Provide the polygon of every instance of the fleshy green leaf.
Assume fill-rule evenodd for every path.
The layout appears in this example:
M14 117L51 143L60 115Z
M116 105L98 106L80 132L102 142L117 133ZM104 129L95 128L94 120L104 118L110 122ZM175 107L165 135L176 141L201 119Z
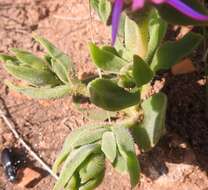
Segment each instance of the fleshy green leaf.
M123 66L127 64L127 62L115 54L111 53L113 52L111 51L106 50L106 48L103 49L96 46L96 45L92 43L89 45L90 49L91 56L93 60L93 61L97 67L105 71L108 71L114 73L118 73Z
M66 137L63 147L61 151L57 157L52 169L54 173L57 173L58 169L60 166L66 159L69 154L73 149L74 148L74 144L78 139L81 135L83 135L85 131L84 130L83 128L79 128L73 131Z
M83 110L84 113L87 113L87 117L92 120L99 121L104 121L112 117L115 117L117 114L117 112L111 112L101 109L97 107L98 108L94 108L89 110L90 109L86 110L88 109Z
M175 9L164 3L158 6L157 7L161 16L169 23L183 25L207 25L208 23L208 21L203 21L195 20L191 18L186 16ZM182 0L182 2L183 2L190 7L198 12L202 14L208 15L208 11L205 8L200 2L201 1L195 0Z
M140 168L139 163L137 159L134 146L134 142L132 137L129 132L126 128L122 126L117 126L119 127L113 127L112 130L116 138L118 148L121 155L124 159L126 162L127 169L130 177L132 187L135 187L137 184L139 180L140 172Z
M144 15L136 24L136 22L132 20L127 16L126 15L125 26L125 45L128 52L129 50L132 54L132 56L134 55L138 55L142 57L144 57L145 56L147 51L148 37L148 24L147 19Z
M53 59L50 55L46 54L44 56L44 60L45 60L51 68L52 65L52 59Z
M77 190L78 188L79 182L79 178L78 174L74 174L69 181L67 185L64 189L67 190Z
M90 6L92 6L92 7L99 15L99 1L101 0L89 0Z
M112 130L116 138L116 140L118 147L119 151L121 154L121 155L125 154L129 152L131 152L135 153L135 151L133 139L129 132L125 127L121 126L115 126L117 127L112 127Z
M116 111L135 105L139 103L140 99L139 92L133 93L131 93L125 90L114 83L110 80L106 79L97 79L89 83L88 87L90 94L90 98L91 102L95 104L97 106L102 108L106 110L112 111Z
M86 183L82 185L79 189L80 190L91 190L96 188L102 181L104 177L104 171L100 173L97 177L90 180Z
M51 88L47 87L35 88L37 87L28 87L18 86L11 83L7 81L5 83L10 89L23 94L27 96L31 97L35 99L53 99L62 98L63 96L70 95L71 90L69 86L67 85L62 85Z
M127 167L127 163L125 159L121 156L120 152L117 150L117 155L115 161L114 160L113 167L119 172L124 172L128 171Z
M109 1L103 0L99 0L98 8L99 10L99 14L102 21L106 23L107 22L109 17L111 13L111 2Z
M157 71L161 69L170 69L174 64L178 63L178 61L186 56L191 53L194 49L198 47L198 46L202 41L203 37L201 35L194 33L190 32L183 38L178 41L174 42L167 42L162 45L158 50L153 58L153 60L151 64L151 69L156 72Z
M126 60L131 61L132 59L132 54L128 51L127 53L127 48L126 50L124 42L125 40L125 25L126 17L126 13L124 10L121 15L120 20L119 28L116 41L114 46L119 53L120 57L124 58ZM112 30L112 27L111 28Z
M0 54L0 61L7 63L7 62L11 62L15 64L18 64L19 62L15 56L11 56L6 54Z
M99 126L93 127L91 126L87 126L89 127L85 127L79 128L71 132L67 137L64 143L63 148L61 152L57 158L53 166L53 169L54 173L57 173L57 171L60 166L69 154L73 149L83 145L93 143L101 139L104 132L105 132L110 129L107 128L109 127Z
M78 141L74 143L74 146L75 148L85 144L87 144L100 140L104 132L108 131L109 129L106 127L102 128L95 128L94 130L90 130L86 131L88 130L84 131L86 132L84 135L80 136L78 140L76 140Z
M114 47L110 46L103 46L102 49L103 50L113 54L119 57L120 56L116 49Z
M50 85L54 86L61 83L61 81L59 81L53 73L47 70L39 70L25 66L20 65L16 65L12 63L7 62L7 63L3 65L7 72L18 79L23 80L27 82L36 86L43 86Z
M88 144L90 145L85 145L77 149L73 150L66 160L62 168L59 178L56 183L53 189L54 190L59 190L63 188L67 183L81 164L86 160L88 156L99 151L100 147L99 145L93 144Z
M45 61L42 59L36 56L31 53L20 49L12 48L11 50L15 53L16 57L23 65L39 70L47 70L48 68Z
M149 19L149 34L150 38L148 44L148 49L147 54L145 58L145 61L148 63L150 63L153 57L156 50L159 46L163 39L166 33L167 29L167 23L159 16L157 11L154 9L153 9L150 14Z
M128 152L127 154L126 152L127 166L128 171L130 178L132 188L133 187L134 187L138 184L140 176L140 169L141 171L140 167L136 154L132 152Z
M63 64L61 64L55 60L53 58L52 61L52 69L54 72L63 83L67 84L69 83L68 74L68 73L66 69Z
M90 2L89 0L90 4L92 7L96 12L100 18L103 22L107 23L109 17L111 13L111 2L104 0L90 0Z
M133 64L133 76L135 80L138 87L140 87L149 82L150 82L150 81L153 77L153 72L150 68L149 65L147 65L145 61L140 58L140 57L135 55L134 57Z
M118 85L121 87L130 89L136 87L135 78L134 80L133 76L130 75L132 75L132 71L131 69L131 74L128 73L128 72L124 74L121 74L119 77Z
M104 153L107 158L113 163L116 158L117 153L116 140L114 134L111 132L105 132L102 137L102 142L101 149Z
M144 119L142 123L133 127L132 129L132 133L135 139L135 140L139 145L142 150L146 151L153 147L157 144L161 137L164 133L165 129L165 121L167 105L167 99L166 95L162 93L158 93L144 101L141 106L142 106L144 113Z
M104 171L105 167L105 158L103 154L92 154L80 167L79 175L81 180L81 184L83 184L92 179L97 177L100 173Z
M69 71L69 75L70 79L72 79L76 78L76 75L74 65L71 61L69 57L64 53L57 48L50 42L46 39L40 36L34 34L33 36L35 40L41 44L47 51L48 55L52 57L56 62L62 65L65 71L64 73L68 73ZM69 82L68 80L67 82Z

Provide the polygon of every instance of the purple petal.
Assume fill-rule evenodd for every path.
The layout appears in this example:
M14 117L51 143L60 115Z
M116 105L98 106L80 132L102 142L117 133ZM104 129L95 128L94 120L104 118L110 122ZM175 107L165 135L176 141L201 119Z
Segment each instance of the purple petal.
M152 2L152 3L156 4L160 4L165 2L166 1L168 0L151 0Z
M115 0L115 3L113 8L112 19L112 45L114 45L116 40L116 38L118 31L120 20L122 10L123 4L123 0Z
M133 0L132 5L132 10L136 10L142 8L143 8L144 4L144 1L146 0Z
M168 0L164 2L166 3L173 7L179 11L183 14L193 19L201 21L208 21L208 15L205 15L198 12L187 5L181 1L179 0Z

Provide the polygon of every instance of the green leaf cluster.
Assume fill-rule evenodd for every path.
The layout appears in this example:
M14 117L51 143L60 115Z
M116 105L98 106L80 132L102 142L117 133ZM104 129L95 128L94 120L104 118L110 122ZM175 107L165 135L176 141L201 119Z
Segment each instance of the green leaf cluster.
M112 164L115 168L122 172L127 172L130 177L132 187L136 186L138 182L140 174L140 167L136 156L133 139L130 134L128 130L123 126L87 126L75 130L71 132L71 133L66 139L61 152L54 163L53 170L56 174L61 166L60 174L59 178L54 187L54 190L66 189L67 190L80 190L93 189L98 186L101 182L104 176L105 166L105 159L107 158ZM122 164L118 163L122 161Z
M158 71L163 70L168 70L182 59L190 54L193 50L199 46L203 39L202 35L191 32L178 41L165 41L169 21L173 23L186 24L195 23L166 5L160 5L155 7L145 7L140 13L122 12L121 21L118 37L114 47L108 46L99 46L94 43L90 43L89 48L91 57L94 64L98 69L100 76L91 78L86 82L78 80L74 65L68 56L46 39L38 35L34 35L34 39L43 46L46 52L45 57L38 57L31 53L20 49L11 49L13 55L0 54L0 61L5 62L3 66L7 71L10 74L20 81L24 81L25 85L16 85L8 81L5 82L11 89L29 96L40 99L47 99L63 97L65 95L72 95L76 94L87 95L91 103L104 110L100 112L94 111L93 115L101 114L98 120L104 121L109 116L116 116L115 112L119 112L125 115L123 120L112 124L110 126L104 125L86 126L72 131L66 139L62 149L55 162L53 168L54 173L60 173L59 178L54 186L54 190L90 190L95 188L102 182L105 171L105 160L108 159L115 169L121 172L125 172L129 175L132 188L136 186L139 180L140 174L140 166L135 152L134 141L137 143L142 151L147 151L154 147L159 141L165 131L165 122L167 106L167 98L165 94L161 92L142 100L141 96L147 84L151 83ZM112 5L110 1L106 0L90 0L91 5L96 11L103 22L108 23L111 16ZM182 0L200 12L206 13L199 4L194 0ZM143 120L138 119L142 112Z
M16 85L8 81L5 82L11 89L36 99L50 99L59 98L73 93L73 87L76 80L76 75L74 66L69 57L57 48L50 42L44 38L34 34L34 39L44 47L46 51L46 55L42 58L38 57L35 55L27 51L21 49L13 48L11 50L14 55L0 54L0 61L4 62L3 66L7 72L22 82L24 81L25 85Z
M112 74L115 76L111 79L101 78L93 80L88 84L88 88L91 102L103 109L111 111L120 111L133 106L140 106L142 102L140 95L142 94L146 84L150 83L158 71L163 70L169 70L174 65L187 56L202 43L203 37L199 34L191 32L186 35L181 39L177 41L164 41L168 24L160 15L157 9L153 8L148 8L140 12L142 13L137 15L133 14L126 15L122 14L123 24L119 26L124 35L118 36L115 47L104 46L100 47L93 43L89 44L92 60L96 67L101 70L101 74L105 75Z
M88 126L79 128L71 132L69 136L66 139L62 149L53 166L53 170L56 174L61 166L63 167L60 172L60 176L54 187L54 190L65 189L75 190L81 189L85 190L86 189L92 189L99 185L102 180L104 176L105 166L105 158L103 154L102 154L100 142L104 133L110 130L108 126Z

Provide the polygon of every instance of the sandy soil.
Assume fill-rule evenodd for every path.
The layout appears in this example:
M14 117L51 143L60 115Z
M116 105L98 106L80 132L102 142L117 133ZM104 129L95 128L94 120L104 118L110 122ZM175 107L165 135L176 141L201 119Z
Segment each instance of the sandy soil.
M172 76L170 73L165 75L166 81L164 89L169 98L169 102L167 118L167 134L153 151L138 156L141 162L142 172L141 182L136 189L143 190L208 190L208 179L207 175L208 167L208 129L207 120L205 116L205 87L196 82L203 78L202 67L199 67L198 71L187 75L177 76ZM35 32L44 36L54 43L61 49L70 55L72 59L77 66L77 70L80 75L86 72L91 72L95 71L89 57L87 44L91 41L102 43L109 43L109 32L92 11L92 20L90 19L88 1L77 0L0 0L0 52L8 52L9 48L16 47L28 49L37 54L41 54L42 50L31 38L31 32ZM0 107L8 112L10 117L15 124L18 131L37 154L41 156L44 161L51 165L55 159L57 154L60 150L65 137L73 129L78 127L87 122L85 116L74 108L70 96L63 99L51 101L36 101L8 90L2 81L11 77L3 70L0 63ZM107 170L104 182L97 188L100 190L128 190L130 188L127 176L116 173L107 162ZM17 147L20 151L24 151L5 126L5 124L0 119L0 149L9 145ZM47 176L38 182L32 189L37 190L48 190L52 189L54 182L53 177ZM16 190L21 189L15 184L8 183L3 174L2 168L0 166L0 190ZM39 166L37 162L32 164ZM202 64L196 61L195 64ZM158 88L156 83L154 88Z

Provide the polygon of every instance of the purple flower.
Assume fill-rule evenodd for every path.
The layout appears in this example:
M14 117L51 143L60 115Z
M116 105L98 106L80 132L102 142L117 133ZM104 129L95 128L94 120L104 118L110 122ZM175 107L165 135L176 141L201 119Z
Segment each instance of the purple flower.
M190 7L180 0L150 0L148 1L154 4L160 4L164 3L169 5L171 6L183 14L195 20L204 21L208 21L208 16L206 15L204 15L198 12L192 8ZM112 44L114 45L115 43L118 30L119 26L120 18L124 2L124 0L115 0L112 17ZM137 10L143 8L146 0L132 0L132 10Z

